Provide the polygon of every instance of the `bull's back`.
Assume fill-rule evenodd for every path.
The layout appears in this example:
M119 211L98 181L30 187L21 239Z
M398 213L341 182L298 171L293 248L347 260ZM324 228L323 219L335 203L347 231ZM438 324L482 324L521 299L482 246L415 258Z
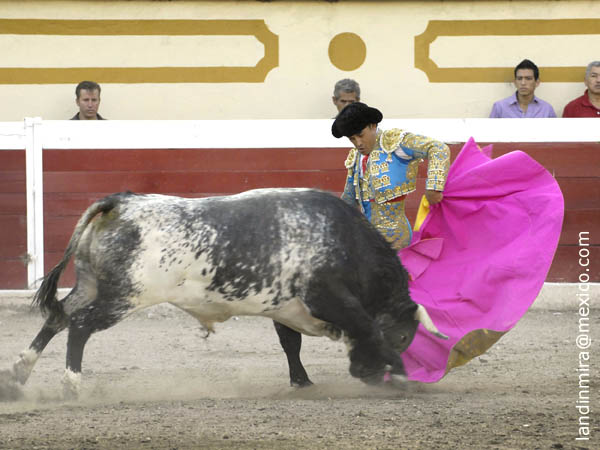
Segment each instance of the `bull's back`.
M202 310L207 314L258 314L279 309L292 300L302 300L310 280L325 273L333 276L356 270L383 240L359 213L331 194L307 189L264 189L231 196L194 199L157 195L124 195L115 209L100 216L92 223L78 252L78 269L85 280L90 272L98 283L109 283L126 291L118 294L135 309L166 301Z

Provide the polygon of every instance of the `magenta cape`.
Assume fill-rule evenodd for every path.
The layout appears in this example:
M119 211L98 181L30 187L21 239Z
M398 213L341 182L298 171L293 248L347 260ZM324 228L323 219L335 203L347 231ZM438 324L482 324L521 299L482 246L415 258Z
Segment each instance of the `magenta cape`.
M515 151L493 159L489 156L491 149L480 150L472 138L465 145L450 168L442 202L432 206L419 231L415 231L411 245L397 253L413 279L408 283L414 301L424 306L440 331L450 338L446 341L434 337L420 325L413 342L402 355L409 379L425 382L437 382L445 375L449 355L454 345L472 330L484 329L505 332L511 329L525 313L540 292L551 264L561 232L564 207L563 197L555 178L537 162L521 151Z

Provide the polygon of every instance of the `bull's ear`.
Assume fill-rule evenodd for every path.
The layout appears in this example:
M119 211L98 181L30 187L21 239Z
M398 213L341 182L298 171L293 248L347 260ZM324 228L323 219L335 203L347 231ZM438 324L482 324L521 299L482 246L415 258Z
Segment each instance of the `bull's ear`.
M422 305L418 305L414 318L418 321L423 324L427 331L428 331L437 337L441 339L447 340L448 336L445 335L438 330L424 307Z

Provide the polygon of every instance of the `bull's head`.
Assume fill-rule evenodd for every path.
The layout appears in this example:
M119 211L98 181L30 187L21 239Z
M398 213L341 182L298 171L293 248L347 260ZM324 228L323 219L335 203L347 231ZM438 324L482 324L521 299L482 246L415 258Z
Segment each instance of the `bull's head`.
M400 356L410 345L415 335L419 322L430 332L441 339L448 339L448 337L438 331L424 307L418 304L414 313L394 315L388 312L376 316L375 322L383 336L385 342L381 349L381 354L362 354L358 352L352 355L356 348L351 349L351 362L350 371L352 375L358 377L367 384L379 384L384 382L397 380L401 382L406 380L406 373L403 362ZM378 360L378 356L383 357Z
M433 323L426 310L422 305L418 305L417 309L413 317L406 317L401 320L394 318L389 314L383 314L377 318L377 322L380 329L383 333L386 339L393 347L397 352L402 353L408 348L414 338L419 322L431 333L441 339L448 339L448 337L440 332Z

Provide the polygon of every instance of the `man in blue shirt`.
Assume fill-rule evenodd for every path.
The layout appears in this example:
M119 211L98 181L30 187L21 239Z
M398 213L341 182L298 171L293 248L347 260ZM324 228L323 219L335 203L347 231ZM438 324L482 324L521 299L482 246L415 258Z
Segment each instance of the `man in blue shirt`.
M514 84L517 90L513 95L502 100L495 102L491 111L490 118L552 118L556 117L555 111L550 104L535 96L534 91L540 85L539 74L539 69L532 61L525 59L515 67L514 72L515 79Z

